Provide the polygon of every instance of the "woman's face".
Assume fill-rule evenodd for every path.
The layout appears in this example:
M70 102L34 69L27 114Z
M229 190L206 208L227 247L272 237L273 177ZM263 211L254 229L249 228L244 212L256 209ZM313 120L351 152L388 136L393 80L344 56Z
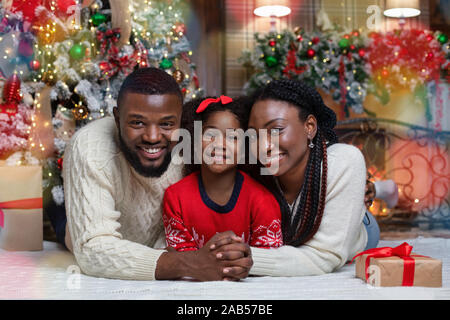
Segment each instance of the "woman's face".
M272 175L278 176L282 176L288 173L302 164L306 164L309 154L308 139L313 139L316 133L317 125L316 118L310 114L304 122L299 118L299 108L287 102L269 99L256 102L252 107L249 122L249 127L256 130L258 137L258 144L252 143L251 150L254 155L259 155L258 159L267 167L278 167ZM266 164L261 158L261 154L265 154L267 158ZM262 136L263 131L260 129L267 129L266 137ZM275 143L271 141L271 136L275 138ZM275 144L278 137L278 148Z
M235 115L228 111L219 111L211 114L203 124L202 147L202 165L207 166L210 171L217 173L221 173L236 167L237 165L240 146L238 144L238 134L236 130L241 128L240 124Z

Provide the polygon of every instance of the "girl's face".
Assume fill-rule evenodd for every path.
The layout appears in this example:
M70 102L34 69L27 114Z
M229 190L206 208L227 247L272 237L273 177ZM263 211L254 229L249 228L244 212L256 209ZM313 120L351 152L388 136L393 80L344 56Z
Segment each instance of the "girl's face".
M235 115L228 111L219 111L211 114L208 118L206 122L203 122L202 149L202 166L206 166L211 172L219 173L227 171L236 167L238 162L238 157L240 149L237 129L241 129L241 126Z
M289 173L293 169L297 168L300 164L306 164L309 154L308 139L314 138L317 128L317 123L315 117L310 114L304 122L299 118L299 108L287 102L269 99L256 102L252 108L249 121L249 128L255 129L258 134L258 144L253 143L251 149L254 155L264 153L267 157L267 163L258 158L267 168L278 164L278 170L272 174L279 177ZM278 135L278 147L271 142L271 135ZM261 129L266 129L267 135L262 142Z

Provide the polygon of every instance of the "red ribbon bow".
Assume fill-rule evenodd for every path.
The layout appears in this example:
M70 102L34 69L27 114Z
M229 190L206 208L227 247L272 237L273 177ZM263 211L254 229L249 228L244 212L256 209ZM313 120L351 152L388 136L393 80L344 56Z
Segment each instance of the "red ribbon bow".
M411 255L412 250L412 246L405 242L400 245L394 248L388 247L384 247L369 249L362 252L358 254L353 257L352 261L359 256L367 254L365 265L365 269L366 281L369 277L368 269L370 264L370 258L376 258L389 257L396 256L404 260L404 266L402 286L413 286L414 279L415 265L415 260L411 257L426 257L419 255Z
M102 72L102 79L106 79L110 78L120 72L122 72L126 76L132 72L136 64L136 61L134 55L130 56L126 55L126 56L119 57L118 55L111 55L107 61L103 61L98 64Z
M113 29L109 29L105 31L101 30L97 30L96 37L97 39L100 43L100 51L101 55L105 55L108 45L110 45L110 47L116 47L116 43L119 41L120 35L120 28L115 28Z
M196 111L196 113L200 113L204 111L211 103L216 103L220 101L223 104L227 104L232 102L233 100L233 99L227 96L222 95L218 98L209 98L202 101Z
M4 213L2 209L39 209L43 207L42 202L42 198L30 198L28 199L14 200L12 201L0 202L0 227L3 228L4 226Z

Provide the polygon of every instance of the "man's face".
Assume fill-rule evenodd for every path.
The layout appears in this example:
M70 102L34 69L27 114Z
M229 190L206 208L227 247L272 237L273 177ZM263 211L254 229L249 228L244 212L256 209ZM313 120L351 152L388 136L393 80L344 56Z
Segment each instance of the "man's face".
M138 173L146 177L159 177L166 171L171 159L171 152L177 141L171 141L171 136L174 131L180 127L182 108L182 102L178 95L172 94L152 95L128 92L122 99L120 109L114 108L114 115L119 132L120 144L121 149L129 162Z

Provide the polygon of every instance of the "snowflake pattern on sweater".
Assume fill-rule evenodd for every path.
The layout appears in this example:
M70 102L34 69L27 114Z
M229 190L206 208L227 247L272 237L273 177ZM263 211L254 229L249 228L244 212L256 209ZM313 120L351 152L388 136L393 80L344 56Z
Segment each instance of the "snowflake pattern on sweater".
M167 245L172 247L179 251L185 251L196 250L204 246L209 239L217 233L231 230L252 246L264 248L276 248L282 246L281 217L279 205L271 193L245 173L238 171L234 188L231 198L225 206L216 205L207 195L202 183L200 173L194 173L168 188L166 191L163 203L163 221L165 228Z

